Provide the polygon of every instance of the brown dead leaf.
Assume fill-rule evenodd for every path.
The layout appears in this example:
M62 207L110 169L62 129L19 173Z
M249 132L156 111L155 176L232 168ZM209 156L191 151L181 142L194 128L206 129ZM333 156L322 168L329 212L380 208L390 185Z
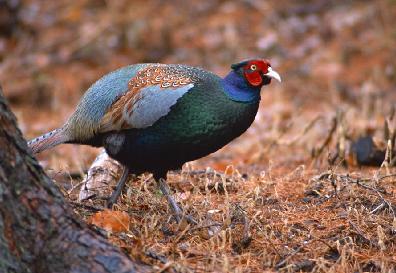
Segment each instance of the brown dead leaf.
M213 162L212 167L213 169L217 171L225 174L226 175L232 175L234 171L233 162L228 161L228 162L219 161L217 162Z
M125 212L119 211L105 210L103 211L97 212L97 213L91 216L88 220L88 222L104 229L107 231L112 232L119 232L128 231L129 229L129 225L130 219L129 215Z

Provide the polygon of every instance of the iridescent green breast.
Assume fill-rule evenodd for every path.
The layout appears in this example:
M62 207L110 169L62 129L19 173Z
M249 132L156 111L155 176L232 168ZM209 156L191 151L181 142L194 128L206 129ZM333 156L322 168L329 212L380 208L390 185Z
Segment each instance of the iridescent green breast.
M150 127L142 129L125 130L126 140L122 148L115 158L136 172L176 169L186 162L200 158L216 151L240 135L248 129L253 121L258 110L259 102L247 103L233 101L225 94L219 77L208 73L203 80L196 82L193 89L180 98L168 114L160 119Z

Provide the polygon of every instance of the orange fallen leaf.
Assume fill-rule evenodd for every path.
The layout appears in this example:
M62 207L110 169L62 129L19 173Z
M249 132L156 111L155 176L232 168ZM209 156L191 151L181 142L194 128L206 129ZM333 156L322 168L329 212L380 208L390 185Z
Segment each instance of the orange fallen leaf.
M118 211L107 210L109 209L102 211L98 212L91 216L88 220L88 222L104 229L107 231L112 232L118 232L127 231L129 230L129 226L130 218L129 216L126 212Z
M226 175L232 175L234 170L234 168L232 164L232 162L227 162L217 161L219 162L215 162L212 164L212 168L217 171L225 174Z

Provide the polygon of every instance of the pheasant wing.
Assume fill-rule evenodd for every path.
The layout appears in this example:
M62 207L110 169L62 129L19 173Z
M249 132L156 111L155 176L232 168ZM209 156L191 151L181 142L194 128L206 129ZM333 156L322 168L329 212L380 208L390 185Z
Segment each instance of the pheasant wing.
M194 87L196 80L195 76L184 67L161 65L150 65L137 73L128 83L128 91L124 93L116 99L106 112L100 122L99 131L101 133L112 131L117 131L125 129L149 127L162 117L168 114L172 106L176 104L177 100Z

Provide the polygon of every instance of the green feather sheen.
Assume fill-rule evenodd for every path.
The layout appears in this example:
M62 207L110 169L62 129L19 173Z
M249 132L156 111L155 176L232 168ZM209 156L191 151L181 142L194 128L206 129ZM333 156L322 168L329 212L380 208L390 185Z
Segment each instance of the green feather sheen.
M254 120L259 105L259 101L251 103L237 102L230 99L225 93L221 84L221 78L211 73L205 73L199 76L205 79L193 84L196 85L173 105L169 114L161 118L150 127L142 129L134 129L123 131L126 135L126 141L118 154L111 156L130 167L133 172L138 173L148 171L156 173L179 168L183 163L200 158L216 151L246 131Z

